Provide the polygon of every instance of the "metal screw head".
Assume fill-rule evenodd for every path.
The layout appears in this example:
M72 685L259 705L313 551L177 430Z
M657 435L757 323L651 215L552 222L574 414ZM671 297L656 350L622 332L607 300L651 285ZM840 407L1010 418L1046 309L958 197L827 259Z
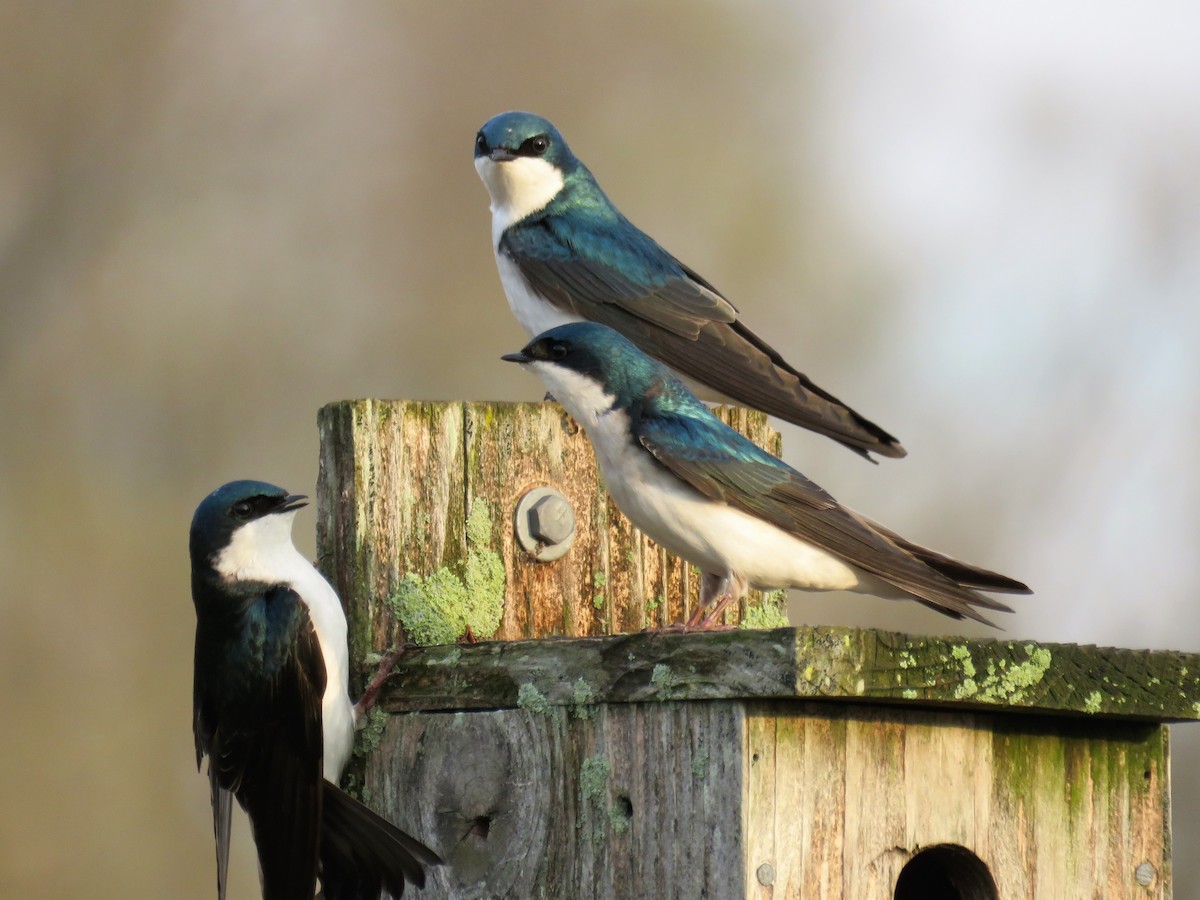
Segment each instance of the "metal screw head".
M1144 861L1135 869L1135 880L1141 886L1149 886L1154 880L1157 873L1155 867L1148 861Z
M517 539L523 549L539 561L550 561L560 558L569 550L575 535L575 516L570 503L565 496L552 488L542 487L527 492L519 501L515 512L514 523Z

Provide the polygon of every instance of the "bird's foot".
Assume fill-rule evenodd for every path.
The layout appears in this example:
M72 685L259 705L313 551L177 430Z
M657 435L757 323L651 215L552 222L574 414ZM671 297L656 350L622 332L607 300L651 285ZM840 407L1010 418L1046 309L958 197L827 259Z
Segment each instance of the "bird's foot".
M384 655L375 674L367 685L353 709L356 727L361 727L366 720L366 715L375 705L379 691L401 657L412 645L406 644L400 648L391 650Z
M706 616L707 607L702 604L698 605L685 622L659 627L644 628L642 633L655 634L685 634L697 631L714 631L731 629L736 626L726 625L717 621L728 601L717 604Z
M723 592L707 614L696 623L696 629L709 631L733 629L737 626L721 623L719 620L728 606L732 603L734 598L730 591ZM700 606L697 612L703 613L705 606Z

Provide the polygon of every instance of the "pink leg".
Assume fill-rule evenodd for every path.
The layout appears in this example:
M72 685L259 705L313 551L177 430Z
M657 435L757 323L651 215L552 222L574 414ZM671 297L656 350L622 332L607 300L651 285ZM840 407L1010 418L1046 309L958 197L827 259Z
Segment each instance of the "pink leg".
M355 718L358 720L365 715L375 704L379 691L405 650L401 649L389 651L383 658L376 673L366 687L354 707Z

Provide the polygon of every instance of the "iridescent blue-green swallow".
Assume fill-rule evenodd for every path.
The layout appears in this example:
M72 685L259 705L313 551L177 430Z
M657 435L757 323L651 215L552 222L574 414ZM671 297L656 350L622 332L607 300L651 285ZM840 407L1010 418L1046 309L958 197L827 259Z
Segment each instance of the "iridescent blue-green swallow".
M870 453L899 458L907 454L894 437L812 382L744 324L736 308L707 281L667 252L620 213L549 121L527 112L505 112L487 121L475 137L475 166L491 197L493 245L501 281L515 317L531 336L567 322L594 321L614 327L646 353L720 395L827 436L871 460Z
M261 481L235 481L218 488L198 505L190 530L192 592L197 616L194 671L194 732L198 766L208 756L218 862L218 898L225 896L233 796L249 815L258 855L264 900L313 900L319 879L326 900L376 900L384 890L399 898L406 883L424 885L423 866L439 864L438 855L335 787L351 752L355 714L348 692L347 625L339 599L329 584L295 548L291 538L292 519L306 499Z
M1012 611L979 591L1030 593L1023 583L921 547L845 507L809 479L720 421L667 367L650 358L613 329L594 323L574 323L555 327L533 339L522 351L502 357L532 369L586 432L594 448L605 485L623 513L654 542L702 570L701 605L687 625L711 626L727 604L742 598L748 586L765 589L845 590L885 597L913 599L947 615L990 623L976 608Z

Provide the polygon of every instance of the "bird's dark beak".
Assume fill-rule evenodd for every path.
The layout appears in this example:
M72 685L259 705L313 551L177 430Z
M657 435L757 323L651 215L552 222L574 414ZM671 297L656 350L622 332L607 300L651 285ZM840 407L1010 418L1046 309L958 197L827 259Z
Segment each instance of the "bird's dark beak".
M532 357L528 356L523 350L518 352L505 354L500 358L504 361L519 363L524 364L532 361Z
M306 495L287 495L281 502L279 512L287 512L296 510L302 508L307 505L307 499Z
M516 155L510 151L502 147L495 147L490 150L489 157L493 162L500 162L509 161L515 159Z

